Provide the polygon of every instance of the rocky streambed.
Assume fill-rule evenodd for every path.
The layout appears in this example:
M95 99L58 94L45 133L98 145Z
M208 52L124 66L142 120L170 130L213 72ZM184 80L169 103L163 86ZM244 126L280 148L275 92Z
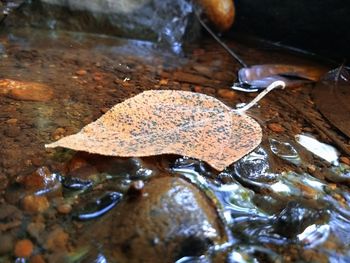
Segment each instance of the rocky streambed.
M297 262L345 262L349 260L349 152L349 140L321 115L313 98L314 86L310 84L274 91L247 113L261 124L263 131L263 141L258 148L220 173L212 169L202 161L180 156L160 156L144 158L112 158L60 149L44 149L45 144L78 131L85 125L95 120L117 103L148 89L174 89L201 92L215 97L232 107L251 100L256 94L230 90L240 68L217 43L208 38L187 47L182 57L158 48L153 42L121 39L93 34L38 30L24 28L3 30L0 37L0 123L0 262ZM301 65L310 65L328 70L330 66L256 42L228 41L229 46L235 49L250 64L291 63Z

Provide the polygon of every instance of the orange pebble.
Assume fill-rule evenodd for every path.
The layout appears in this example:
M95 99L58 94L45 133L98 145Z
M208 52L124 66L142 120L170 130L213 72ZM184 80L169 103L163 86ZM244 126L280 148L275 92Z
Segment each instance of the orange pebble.
M49 207L50 205L48 200L45 196L41 196L30 195L23 197L22 203L23 209L28 212L33 212L40 213L46 211Z
M16 257L23 258L29 258L31 255L33 251L34 247L33 243L28 239L18 240L15 246L14 253Z
M75 72L75 74L79 76L82 76L87 74L87 71L83 69L81 69Z
M341 162L343 162L345 164L350 165L350 158L346 157L342 156L344 157L340 157Z
M281 133L285 131L285 128L279 124L277 123L270 123L269 125L268 123L268 128L274 132Z
M233 23L235 16L235 9L234 2L231 0L197 0L203 9L205 14L207 15L209 19L219 30L224 31L230 29Z

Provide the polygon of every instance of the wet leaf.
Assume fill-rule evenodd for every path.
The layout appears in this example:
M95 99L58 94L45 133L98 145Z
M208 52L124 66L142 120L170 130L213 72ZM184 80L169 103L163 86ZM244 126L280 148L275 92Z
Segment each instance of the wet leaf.
M350 81L349 83L350 75L349 70L343 67L336 69L329 72L324 76L323 81L316 84L313 90L312 95L316 106L325 118L337 128L344 134L350 138L350 107L349 103L350 99Z
M103 155L129 157L148 156L164 154L179 154L199 159L205 161L217 170L222 170L233 162L239 159L251 151L260 144L262 135L261 128L257 122L248 116L238 111L233 110L215 98L202 94L183 91L159 90L157 91L147 91L116 105L98 120L86 126L78 133L61 139L46 146L51 148L56 147L64 147L79 151L84 151Z
M238 85L248 85L249 89L256 89L254 90L265 88L274 82L280 80L285 82L287 86L294 86L306 83L315 82L319 80L324 73L323 69L305 66L288 65L278 64L267 64L265 65L255 65L250 67L246 67L239 70L238 76L240 84Z

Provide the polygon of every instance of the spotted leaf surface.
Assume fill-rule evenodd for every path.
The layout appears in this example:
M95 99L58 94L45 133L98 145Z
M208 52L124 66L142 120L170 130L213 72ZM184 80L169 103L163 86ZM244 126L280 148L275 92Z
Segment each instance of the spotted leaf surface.
M257 122L245 114L237 113L215 98L202 94L185 91L158 90L154 91L146 91L115 106L96 121L84 127L79 133L65 137L56 142L46 145L46 147L63 147L75 150L110 156L131 157L136 157L166 154L177 154L195 158L205 161L213 167L220 171L235 161L247 154L260 144L262 135L261 128Z

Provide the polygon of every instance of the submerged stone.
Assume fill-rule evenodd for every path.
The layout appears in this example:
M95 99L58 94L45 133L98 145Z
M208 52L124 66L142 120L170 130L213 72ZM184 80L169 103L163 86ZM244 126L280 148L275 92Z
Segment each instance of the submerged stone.
M23 101L32 101L45 102L50 101L53 97L53 93L52 89L48 86L44 84L35 82L28 82L20 81L9 79L0 79L0 95L4 95L13 99Z
M94 237L93 244L105 240L103 246L106 251L106 257L116 259L121 262L173 262L185 256L199 256L206 253L210 246L226 240L225 232L217 213L210 202L199 189L181 178L168 176L154 179L145 185L142 196L124 201L118 205L115 212L111 213L94 227ZM95 234L99 233L97 239Z

